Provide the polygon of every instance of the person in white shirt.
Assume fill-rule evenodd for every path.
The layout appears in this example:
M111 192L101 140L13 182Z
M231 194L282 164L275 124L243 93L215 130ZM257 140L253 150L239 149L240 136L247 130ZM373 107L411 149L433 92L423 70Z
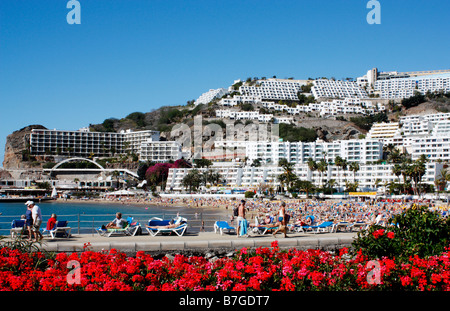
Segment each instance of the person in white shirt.
M28 201L24 204L31 208L33 224L32 227L32 233L34 237L33 241L37 242L43 239L43 237L39 229L42 223L42 218L41 211L38 205L37 205L32 201Z

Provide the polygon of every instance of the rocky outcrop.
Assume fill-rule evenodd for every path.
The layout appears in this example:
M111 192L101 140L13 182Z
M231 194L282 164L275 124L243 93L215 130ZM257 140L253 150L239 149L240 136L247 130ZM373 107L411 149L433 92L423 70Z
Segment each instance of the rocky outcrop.
M41 125L30 125L12 133L13 134L8 135L6 140L3 167L5 170L14 169L19 169L30 168L29 148L29 144L30 134L33 129L47 129Z

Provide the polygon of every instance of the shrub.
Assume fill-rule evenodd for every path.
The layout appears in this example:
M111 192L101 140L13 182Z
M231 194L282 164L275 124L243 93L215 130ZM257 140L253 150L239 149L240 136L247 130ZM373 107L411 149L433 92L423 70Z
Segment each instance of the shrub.
M381 258L384 256L400 258L406 258L413 256L427 257L442 253L450 242L450 218L445 219L441 217L438 212L430 211L426 206L410 208L388 220L389 226L385 228L380 226L374 225L370 226L367 230L363 230L358 233L357 239L352 243L355 250L361 249L362 253L372 258Z
M244 193L246 199L247 198L253 198L255 195L256 194L252 191L247 191Z

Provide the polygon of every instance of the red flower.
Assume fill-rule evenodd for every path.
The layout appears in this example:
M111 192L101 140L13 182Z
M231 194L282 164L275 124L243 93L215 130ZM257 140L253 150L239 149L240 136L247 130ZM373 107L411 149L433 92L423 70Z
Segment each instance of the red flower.
M393 239L395 236L394 232L389 232L388 231L387 236L389 239Z
M373 235L375 239L377 239L383 235L384 233L384 229L379 229L375 231L371 234Z

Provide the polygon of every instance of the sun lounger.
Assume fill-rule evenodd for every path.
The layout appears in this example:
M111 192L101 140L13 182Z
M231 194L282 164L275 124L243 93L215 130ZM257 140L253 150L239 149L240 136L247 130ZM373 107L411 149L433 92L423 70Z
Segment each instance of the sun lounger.
M64 237L70 237L71 235L71 227L68 227L68 221L57 221L54 228L50 230L45 229L41 232L44 234L49 234L51 237L53 239L60 235Z
M334 229L334 223L330 221L326 221L318 225L310 226L302 226L303 229L306 233L310 228L310 232L314 233L327 232L332 232Z
M11 228L10 230L11 238L14 238L13 239L18 236L21 236L25 228L25 220L21 219L16 219L11 222Z
M350 230L353 231L353 229L362 230L368 228L369 224L368 224L364 222L356 221L358 222L355 222L349 226Z
M272 230L274 230L278 229L278 226L274 226L269 224L270 225L261 225L253 227L252 232L255 233L264 235L265 234Z
M136 222L134 222L132 217L128 217L127 219L127 223L124 228L119 229L107 228L97 228L96 230L98 234L105 237L109 237L114 234L120 234L130 236L135 236L140 226L140 224Z
M156 236L159 234L170 234L174 233L179 236L183 236L188 226L186 218L178 217L172 220L176 226L172 228L164 228L171 224L171 220L164 220L160 218L155 217L150 219L148 225L147 230L151 236Z
M352 223L346 221L342 221L337 223L336 223L334 228L334 232L339 232L337 231L343 230L347 231L351 227Z
M216 221L214 225L214 229L215 233L219 233L218 232L222 235L223 235L224 230L227 230L229 234L231 230L236 231L235 227L229 225L227 221Z

